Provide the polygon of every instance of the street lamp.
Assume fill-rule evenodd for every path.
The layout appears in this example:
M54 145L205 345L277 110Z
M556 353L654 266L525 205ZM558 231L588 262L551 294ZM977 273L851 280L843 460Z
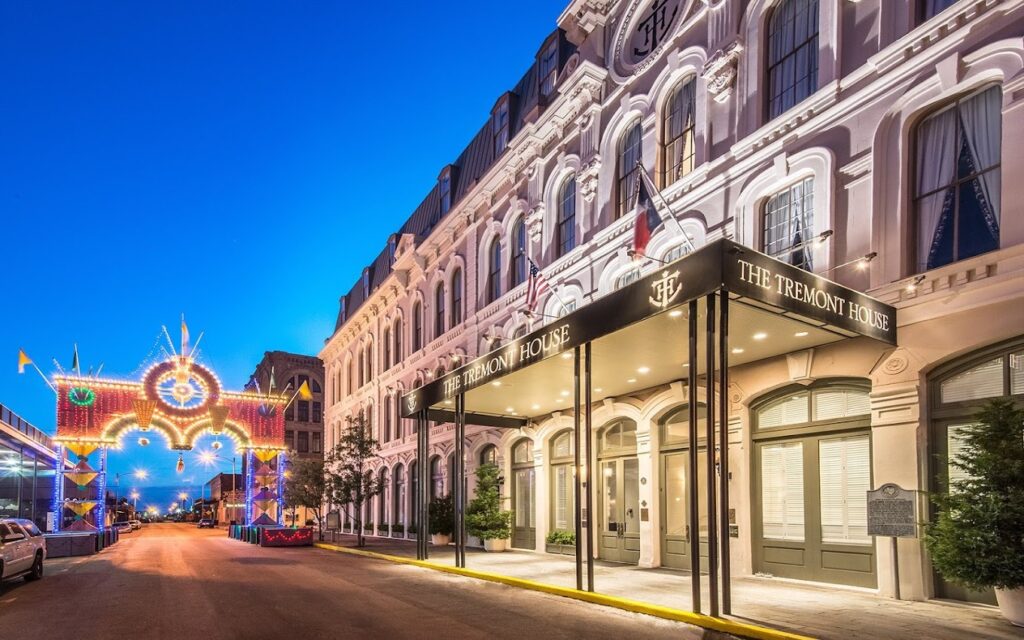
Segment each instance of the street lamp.
M216 454L211 451L204 451L199 453L200 462L207 467L213 466L217 461L227 462L227 458ZM231 479L232 483L231 492L231 498L237 505L236 484L236 475L235 471L236 465L236 457L232 455L231 460L232 468ZM230 522L230 513L226 506L225 514ZM205 483L203 486L204 506L205 508ZM212 487L211 489L211 501L212 499ZM237 507L231 507L232 510Z
M130 496L133 500L133 513L137 511L137 502L140 495L138 491L132 490Z
M148 479L148 471L144 469L138 469L134 471L134 477L138 480L144 480Z

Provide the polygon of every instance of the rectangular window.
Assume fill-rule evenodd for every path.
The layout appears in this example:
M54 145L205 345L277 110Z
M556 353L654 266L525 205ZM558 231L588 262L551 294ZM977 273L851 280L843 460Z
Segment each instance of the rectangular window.
M818 37L819 25L818 0L786 0L777 5L768 22L768 61L767 78L768 118L773 119L813 94L817 88L818 62Z
M947 459L948 487L951 492L955 483L971 478L967 472L953 464L962 454L965 447L967 430L976 425L973 424L960 424L958 425L950 425L947 430Z
M566 530L573 529L575 520L574 511L574 482L570 465L558 465L553 467L555 476L554 499L553 505L554 509L554 516L553 523L555 529Z
M916 129L916 169L914 206L917 220L917 269L925 271L998 249L1000 242L1001 190L1001 122L1002 94L999 87L991 87L960 100L949 107L929 116Z
M870 544L872 539L867 533L867 521L866 492L871 488L870 473L870 451L868 435L822 440L819 444L820 493L821 503L821 534L823 543L840 543Z
M285 446L290 449L294 448L294 430L285 430Z
M933 17L946 9L956 3L957 0L919 0L920 10L920 21L923 22Z
M314 401L312 404L312 422L316 423L320 423L322 420L322 406L320 402Z
M322 438L322 434L318 432L314 432L312 435L312 453L322 453L322 444L321 442Z
M802 442L790 443L768 444L761 446L761 490L763 538L770 539L801 541L805 540L804 527L804 504L803 449Z
M813 235L814 202L813 198L814 178L807 178L788 188L771 196L764 206L763 219L762 251L767 254L780 260L809 271L813 269L811 239Z
M295 403L292 403L287 409L285 413L285 421L295 421Z
M508 103L506 99L498 108L493 115L492 128L494 140L494 153L496 157L504 151L507 146L509 138L509 114Z
M558 38L552 40L540 57L538 68L538 75L540 83L540 96L547 97L553 93L555 87L557 68Z
M300 400L295 403L297 407L297 421L302 422L309 422L310 414L310 405L309 401L302 401Z
M297 451L300 453L309 453L309 432L305 431L299 431L298 436Z
M447 173L441 177L439 186L440 196L440 212L442 216L447 214L451 207L450 177Z

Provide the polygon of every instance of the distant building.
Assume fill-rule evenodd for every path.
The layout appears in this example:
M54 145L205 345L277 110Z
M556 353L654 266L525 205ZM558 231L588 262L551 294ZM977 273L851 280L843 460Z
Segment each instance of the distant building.
M58 456L51 438L21 418L6 407L0 404L0 518L15 517L33 520L43 530L49 530L47 518L52 509L54 477Z
M324 378L324 364L318 357L279 351L267 351L253 374L261 390L266 390L270 384L272 371L275 388L280 391L288 388L287 395L292 396L307 381L313 398L306 400L296 397L285 412L285 443L291 452L301 458L324 458L324 433L323 420L324 398L323 390ZM303 509L293 511L286 506L285 523L290 524L302 524L314 516Z
M220 473L206 482L203 494L208 501L218 523L225 524L233 521L242 522L244 518L245 490L244 473Z

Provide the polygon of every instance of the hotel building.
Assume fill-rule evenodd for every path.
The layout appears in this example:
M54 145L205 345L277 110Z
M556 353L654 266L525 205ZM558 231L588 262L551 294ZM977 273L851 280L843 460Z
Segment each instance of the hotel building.
M866 294L896 309L896 345L859 337L802 346L809 333L781 323L731 329L728 385L722 399L728 403L728 554L733 575L763 574L893 592L894 558L888 541L867 534L866 492L889 482L920 493L922 518L929 510L923 492L942 491L955 470L947 464L980 402L999 396L1024 401L1024 184L1024 156L1011 151L1024 126L1024 0L827 1L819 0L576 0L567 6L523 77L497 99L483 125L461 154L440 170L436 184L342 297L335 330L323 349L326 447L332 447L350 416L365 415L382 446L377 472L387 488L365 510L373 531L403 537L420 523L413 497L425 477L430 497L450 493L455 473L452 424L431 424L428 470L417 468L415 421L403 417L402 396L489 352L572 314L710 244L728 240ZM648 567L692 568L691 534L705 539L708 519L688 517L690 387L684 367L660 365L658 343L627 344L611 359L622 363L615 379L593 389L594 549L598 559ZM550 532L574 529L572 377L529 394L511 389L502 414L524 419L523 429L467 427L466 475L482 462L497 462L514 522L511 547L544 552ZM941 597L991 601L992 593L967 593L936 576L919 537L898 540L900 594L906 599ZM632 197L642 170L652 177L664 222L652 236L645 261L630 256L635 222ZM531 258L550 285L534 314L524 314Z

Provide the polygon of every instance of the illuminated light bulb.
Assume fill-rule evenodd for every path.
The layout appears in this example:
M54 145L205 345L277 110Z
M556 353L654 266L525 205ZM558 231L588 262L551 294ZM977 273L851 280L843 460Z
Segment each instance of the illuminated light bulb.
M211 448L215 450L218 450L222 448L222 443L219 441L215 441L211 444Z
M810 334L809 333L808 331L799 331L794 334L794 337L805 337Z
M677 318L683 315L683 311L678 309L677 309L670 311L668 315L672 318Z
M646 374L650 372L650 368L646 366L642 366L637 369L638 373L642 374Z
M138 444L141 446L147 446L150 444L150 440L148 438L144 437L140 437L139 439L138 437Z
M759 332L755 334L751 337L755 340L763 340L767 338L767 333L763 332Z
M630 378L625 381L628 383L636 383L638 379L634 378Z

